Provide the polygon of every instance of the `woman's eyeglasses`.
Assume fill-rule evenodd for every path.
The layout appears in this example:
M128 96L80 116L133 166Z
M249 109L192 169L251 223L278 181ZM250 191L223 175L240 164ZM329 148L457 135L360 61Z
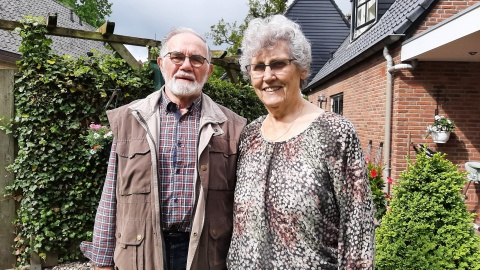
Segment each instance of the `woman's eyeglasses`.
M259 64L254 64L246 65L245 67L247 71L252 77L256 78L263 77L267 66L269 66L272 73L274 74L278 74L282 73L283 69L288 66L291 62L295 60L296 59L288 59L284 60L277 60L270 62L270 64L261 63Z
M184 54L180 52L170 52L166 54L165 55L164 57L170 56L169 57L174 65L182 65L187 57L190 61L190 64L194 67L201 67L204 63L206 60L208 64L208 60L204 57L200 55L195 55L187 56Z

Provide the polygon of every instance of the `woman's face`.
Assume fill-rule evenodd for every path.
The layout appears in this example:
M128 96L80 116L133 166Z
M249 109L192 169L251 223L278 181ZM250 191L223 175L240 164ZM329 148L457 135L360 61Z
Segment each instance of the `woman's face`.
M289 61L292 57L289 52L286 41L281 41L272 49L267 50L265 49L260 51L256 56L252 58L250 74L251 81L257 95L264 105L269 109L281 108L283 106L288 107L289 102L296 102L296 100L300 95L300 80L306 78L307 72L299 70L293 62ZM277 61L284 63L276 66L274 63L273 69L269 66L265 67L264 73L261 72L262 66L256 69L255 65L262 64L269 65L273 62Z

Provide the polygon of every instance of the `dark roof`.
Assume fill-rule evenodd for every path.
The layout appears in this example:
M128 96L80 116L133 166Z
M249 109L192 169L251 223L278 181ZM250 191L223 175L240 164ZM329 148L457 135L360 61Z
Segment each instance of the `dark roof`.
M310 40L312 47L312 56L311 73L310 80L314 76L327 61L335 50L349 34L349 24L344 17L343 14L333 0L295 0L289 7L285 14L285 16L292 20L297 22L301 27L304 34Z
M20 21L24 15L40 16L46 19L51 15L57 13L57 26L61 27L84 30L91 31L96 31L96 29L84 22L80 24L78 15L72 14L73 22L71 19L70 8L53 0L0 0L0 18L5 20ZM103 42L55 36L49 36L53 41L51 47L57 55L62 55L67 54L76 57L81 55L85 56L86 53L94 49L106 54L110 54L113 52L105 48ZM0 51L5 51L16 54L21 54L18 49L22 38L16 32L3 30L0 29Z
M312 80L308 86L302 91L305 93L312 91L315 87L342 71L354 65L369 56L383 49L384 46L392 43L398 40L402 35L406 34L412 24L416 22L436 0L396 0L380 19L368 30L352 42L350 36L347 37L333 55Z

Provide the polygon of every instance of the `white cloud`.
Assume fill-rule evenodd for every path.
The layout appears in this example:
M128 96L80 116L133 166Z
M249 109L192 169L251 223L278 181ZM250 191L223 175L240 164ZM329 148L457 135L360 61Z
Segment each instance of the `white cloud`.
M174 1L144 0L109 0L112 4L112 13L108 20L115 23L115 34L145 38L161 40L165 34L174 27L182 26L191 28L203 35L210 32L210 26L217 24L221 18L228 22L243 21L248 11L248 1L230 0L178 0ZM132 46L126 46L136 58L144 61L147 57L147 49L142 47ZM214 46L212 41L209 40L209 44L212 49L224 49L226 46Z
M210 32L210 27L217 24L219 20L223 18L227 22L242 22L247 14L248 10L248 0L142 0L109 0L112 4L112 13L108 20L116 23L114 34L161 40L164 35L174 27L189 27L203 35ZM136 59L144 61L147 59L147 49L143 47L133 46L126 46ZM349 12L350 6L350 0L335 0L344 13ZM222 46L214 46L212 41L209 40L210 49L225 49L226 45ZM287 4L291 4L294 0L289 0Z

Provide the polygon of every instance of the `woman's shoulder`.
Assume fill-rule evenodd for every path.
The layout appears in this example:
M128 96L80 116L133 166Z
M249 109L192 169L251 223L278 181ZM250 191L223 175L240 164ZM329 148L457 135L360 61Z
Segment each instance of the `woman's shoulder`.
M344 128L350 129L354 129L353 123L347 118L345 116L332 112L325 111L325 112L321 114L317 117L315 121L321 124L323 124L332 128L337 128L346 129Z
M347 118L339 114L325 111L325 112L321 114L314 120L313 124L313 128L314 132L318 133L318 136L326 136L332 138L344 137L347 133L351 135L356 134L355 128L352 122Z

